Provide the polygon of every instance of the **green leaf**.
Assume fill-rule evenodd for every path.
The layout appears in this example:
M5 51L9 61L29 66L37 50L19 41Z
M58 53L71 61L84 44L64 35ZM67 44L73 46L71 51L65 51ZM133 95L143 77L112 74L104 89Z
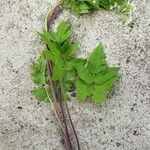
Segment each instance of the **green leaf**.
M30 75L33 82L38 85L41 85L45 83L45 71L46 61L44 57L43 56L42 54L37 61L37 63L36 63L31 67L30 71Z
M94 78L94 82L97 84L102 84L110 80L114 77L118 76L118 74L119 68L112 67L114 68L107 68L107 70L105 72L97 74Z
M54 81L59 80L61 80L63 78L64 72L64 62L60 55L60 52L56 50L52 51L44 51L43 54L45 57L52 61L54 65L52 66L54 66L52 70L53 70L52 74L52 78Z
M72 59L65 60L65 66L64 64L65 68L66 73L68 71L72 71L73 70L76 63L76 59L72 58Z
M39 87L37 88L36 88L32 90L32 94L40 101L49 102L48 96L46 91L45 87ZM51 98L50 94L49 92L49 95Z
M89 68L90 72L96 74L94 73L98 73L105 70L107 66L106 62L105 58L106 60L106 57L102 46L100 45L96 47L90 56L88 60L88 64L87 67Z
M48 44L50 40L51 41L55 41L54 42L56 41L55 36L56 36L54 32L49 32L44 29L43 28L43 32L42 33L38 32L37 31L38 34L44 42Z
M73 54L77 51L78 47L78 44L72 44L65 53L65 55L69 56Z
M92 98L92 100L96 103L100 103L104 102L107 98L107 95L115 83L119 78L118 72L119 70L119 68L113 67L109 67L106 62L106 57L103 50L103 47L99 46L91 53L90 57L89 55L88 63L86 64L80 63L75 67L77 71L79 77L76 87L78 86L77 90L79 94L77 94L82 96L78 96L79 99L82 98L81 100L82 100L88 96ZM84 95L82 92L82 91L84 91ZM81 93L80 91L81 90Z
M38 31L38 33L43 41L47 44L50 50L52 50L59 49L58 42L57 44L56 34L53 32L49 32L45 30L44 29L42 33L39 33Z
M64 72L64 64L62 59L61 59L56 62L55 63L54 68L53 66L52 78L54 81L61 80L63 78Z
M57 34L63 35L64 34L69 30L70 30L71 27L70 24L69 24L65 22L62 22L58 25L57 30Z
M86 64L86 60L81 58L73 58L75 57L65 60L65 64L64 67L65 65L65 70L68 71L70 71L77 67L77 66L82 65L84 66Z
M88 84L91 84L93 82L93 78L92 75L89 70L85 65L79 63L79 64L76 65L76 68L78 75L80 78L81 79Z
M77 13L84 14L89 12L89 7L86 3L82 2L84 3L80 3L79 6L79 12Z
M66 40L66 41L62 43L59 50L62 55L66 55L65 54L69 48L70 46L69 39Z
M90 5L90 8L97 9L99 9L99 0L85 0L83 1L87 2L88 5Z
M60 58L61 60L60 52L59 51L55 49L56 50L47 51L49 50L43 51L43 53L44 57L49 59L50 60L55 63L59 61Z
M61 22L57 28L56 36L57 35L56 37L57 41L57 42L61 44L62 43L68 39L71 35L71 30L70 25L65 22L62 22L62 24Z
M115 83L115 82L119 80L119 76L118 75L114 77L107 81L101 85L101 88L107 92L109 92Z
M32 66L30 73L31 78L34 83L38 85L45 83L44 82L42 74L43 73L39 70L38 69L36 66Z
M105 102L107 98L105 97L108 95L100 94L100 92L96 91L94 91L92 95L92 98L95 103L101 103Z
M73 83L76 77L76 75L75 70L71 70L73 71L69 71L65 73L65 80L66 78L65 82Z
M88 85L81 80L78 80L76 84L77 98L77 99L81 100L85 100L89 95L90 97L90 90Z
M64 89L66 93L64 94L68 93L71 88L73 84L68 82L65 82L64 80Z

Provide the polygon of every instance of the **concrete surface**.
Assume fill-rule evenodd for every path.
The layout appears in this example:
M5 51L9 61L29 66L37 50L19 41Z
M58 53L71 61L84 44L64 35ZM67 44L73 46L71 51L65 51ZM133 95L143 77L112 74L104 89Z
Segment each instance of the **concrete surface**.
M91 103L78 103L73 100L69 105L74 122L78 119L80 111L84 106L85 110L80 122L76 127L81 144L82 150L150 150L150 0L133 0L136 6L136 10L133 15L133 22L127 26L123 26L119 19L119 15L114 12L110 12L100 11L88 16L77 17L67 11L63 11L62 15L56 20L56 25L61 20L69 20L72 24L74 33L72 39L79 42L81 45L79 56L86 58L99 41L104 44L109 64L119 66L121 77L120 81L113 90L109 97L108 102L102 106L95 105ZM44 25L44 15L50 5L54 1L50 0L0 0L0 150L63 150L59 142L60 137L55 127L56 123L49 104L39 103L31 96L31 90L34 86L29 77L29 68L38 55L39 51L44 47L36 34L35 30L40 30Z

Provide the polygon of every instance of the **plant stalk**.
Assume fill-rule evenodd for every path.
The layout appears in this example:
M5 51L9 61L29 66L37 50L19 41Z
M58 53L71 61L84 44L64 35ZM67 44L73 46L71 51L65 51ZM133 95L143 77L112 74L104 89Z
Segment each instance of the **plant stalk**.
M62 108L60 100L58 98L57 92L55 86L54 87L54 82L52 80L52 74L51 70L52 72L51 62L49 61L47 61L48 75L49 76L50 88L52 93L54 106L57 113L58 118L62 128L61 129L62 134L64 142L64 147L65 145L66 150L72 150L72 148L70 140L68 140L69 138L68 131L66 126L66 122L65 125L64 125L63 124L63 123L65 120L64 114ZM64 129L64 127L62 127L65 126L66 129ZM59 110L61 107L61 111Z
M79 139L78 141L77 133L76 133L74 125L71 118L67 104L63 98L63 86L59 89L56 82L52 81L52 62L48 60L47 61L47 67L49 79L50 85L50 89L52 93L53 98L53 102L51 102L55 105L53 105L57 116L56 116L61 128L62 140L64 146L66 150L73 150L73 144L71 140L72 140L71 138L72 134L70 133L73 133L73 135L75 138L75 139L77 146L78 149L76 150L80 150ZM49 14L48 13L46 25L47 25L47 31L49 31L51 27L51 24L57 15L61 10L61 5L59 2ZM69 128L67 122L67 117L68 115L68 120L71 127L71 130L74 132L69 132ZM48 44L47 47L48 49ZM64 105L63 103L64 100Z

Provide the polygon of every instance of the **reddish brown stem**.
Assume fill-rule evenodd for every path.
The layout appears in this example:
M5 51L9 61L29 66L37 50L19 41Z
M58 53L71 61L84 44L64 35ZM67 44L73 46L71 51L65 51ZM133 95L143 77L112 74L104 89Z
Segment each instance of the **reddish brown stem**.
M69 134L69 133L66 120L65 117L64 107L62 103L63 102L60 102L61 107L61 111L64 119L65 119L64 122L66 130L67 138L68 142L66 142L70 144L69 147L70 145L70 150L72 150L72 146L71 141Z
M54 82L52 80L52 69L51 64L48 60L47 62L48 74L49 77L50 87L52 94L54 102L55 109L57 113L57 115L61 123L61 126L65 126L66 130L64 131L62 128L61 130L64 142L64 147L65 145L66 150L72 150L72 148L70 138L69 136L67 127L64 114L62 106L62 102L59 101L56 89L54 85ZM61 108L61 113L59 113L59 110L57 109ZM65 123L65 125L63 125L63 120ZM62 117L61 115L62 113Z
M57 15L61 10L61 6L60 3L58 3L51 12L51 14L50 12L47 18L47 29L49 30L51 26L52 21L54 20Z
M53 94L52 93L54 100L54 105L59 119L61 123L61 126L65 126L65 133L64 133L62 128L61 130L62 134L65 148L67 149L65 150L72 150L71 142L70 139L67 126L65 118L65 114L64 114L62 102L58 100L58 94L57 92L55 83L51 80L52 78L52 63L49 61L47 61L48 71L50 83L51 88L50 88ZM48 16L47 19L47 30L51 29L50 28L50 26L52 22L58 13L60 12L61 8L60 4L56 5L56 6ZM60 107L61 111L58 110ZM48 46L47 47L48 49ZM62 113L59 113L60 112Z
M63 101L62 94L56 86L56 83L52 81L52 64L49 60L48 62L47 60L48 72L50 83L50 87L52 94L52 95L54 99L54 103L55 109L57 113L57 115L61 123L61 126L65 128L61 128L62 136L65 148L67 149L65 150L73 150L72 144L69 133L66 117L66 113L67 113L72 130L73 130L74 136L75 137L78 149L79 150L80 150L80 147L78 138L76 133L75 128L72 121L67 104L65 101L66 112L67 111L65 114L64 104L63 106ZM60 12L61 8L60 4L59 4L54 7L54 8L48 16L47 19L47 30L49 31L51 24L55 18L58 13ZM48 46L47 47L48 49Z
M78 150L80 150L80 146L77 134L73 123L71 118L68 106L66 102L65 103L66 109L68 114L69 120L71 124L72 129L74 133L76 139Z

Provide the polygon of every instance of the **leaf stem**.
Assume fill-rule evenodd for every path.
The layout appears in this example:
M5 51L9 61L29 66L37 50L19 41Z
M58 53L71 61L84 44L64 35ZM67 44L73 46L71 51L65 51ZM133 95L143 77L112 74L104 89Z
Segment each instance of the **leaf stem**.
M66 109L68 115L69 121L71 125L75 138L77 144L78 150L80 150L80 146L77 134L72 120L70 114L68 106L66 101L63 99ZM61 94L63 98L64 99L64 90L63 86L64 87L61 79L60 83L61 81ZM72 132L71 131L71 133L72 133Z
M55 109L51 99L48 92L47 88L45 86L45 90L49 101L51 105L56 117L60 127L61 127L62 132L65 134L65 132L62 125L61 124L61 123L56 110ZM45 70L43 73L43 79L46 86L45 74L46 68L46 62L45 65L44 71Z
M71 125L73 131L76 139L78 150L80 150L80 146L78 138L74 125L72 121L68 107L67 103L66 102L65 100L65 104L68 115Z
M60 123L62 127L62 124L63 122L65 127L65 130L63 126L61 129L63 137L63 140L66 150L72 150L72 147L69 135L67 126L65 118L65 114L64 114L62 102L58 99L58 94L56 90L55 83L53 82L51 76L52 78L52 65L50 61L47 61L49 80L50 82L50 88L53 94L54 101L55 107L56 108L54 108L57 113L57 115ZM53 20L60 11L61 9L61 7L59 3L58 5L56 5L54 9L53 8L52 12L50 12L47 18L47 29L49 32L50 27L50 23L51 24ZM61 110L59 111L58 110L58 104ZM58 114L59 112L61 113L59 114ZM62 122L60 121L62 120ZM48 46L47 47L48 49ZM60 116L61 115L63 116Z
M63 92L61 90L63 89L62 85L60 89L60 94L58 87L56 90L56 83L52 81L52 62L47 60L47 66L49 79L50 85L50 87L54 101L55 106L54 111L56 112L56 116L60 124L63 137L64 143L66 150L73 150L73 149L70 137L66 120L65 111L65 109L63 103L63 97L62 99ZM48 13L47 20L47 31L49 31L51 23L55 19L56 15L60 12L61 8L61 6L59 2L49 14ZM67 104L65 101L65 105L71 127L73 131L77 144L78 150L80 150L79 141L76 133L75 128L72 121ZM58 112L58 106L59 104L60 109ZM64 124L64 127L63 126L62 124ZM47 47L48 49L48 46ZM53 104L52 105L53 107ZM64 128L65 127L65 130Z
M59 119L60 124L62 125L61 119L62 120L65 122L65 121L64 113L63 110L61 102L59 101L57 95L58 97L57 92L54 86L54 81L53 83L51 76L52 78L51 65L51 64L48 60L47 63L48 75L49 77L50 87L53 97L55 106L55 110L57 113L57 115ZM72 150L71 142L70 142L67 128L66 123L65 124L66 131L62 126L62 130L61 128L62 132L63 138L66 149L67 150ZM59 104L61 109L61 112L58 116L58 105L55 104ZM62 112L62 118L61 118L60 114L61 115Z
M52 9L53 10L49 12L46 18L46 28L49 30L51 26L52 21L54 20L57 15L61 10L62 9L61 4L61 2L60 2Z
M63 133L65 134L65 131L62 125L58 116L58 113L55 108L52 102L52 99L51 101L47 90L46 88L46 92L49 99L51 105L53 109L58 122L60 126ZM49 80L51 88L50 86L50 88L52 92L54 101L57 101L56 96L54 91L55 91L53 86L50 74L50 73L49 69L50 71L50 66L47 66L49 76ZM47 59L47 65L49 64Z

